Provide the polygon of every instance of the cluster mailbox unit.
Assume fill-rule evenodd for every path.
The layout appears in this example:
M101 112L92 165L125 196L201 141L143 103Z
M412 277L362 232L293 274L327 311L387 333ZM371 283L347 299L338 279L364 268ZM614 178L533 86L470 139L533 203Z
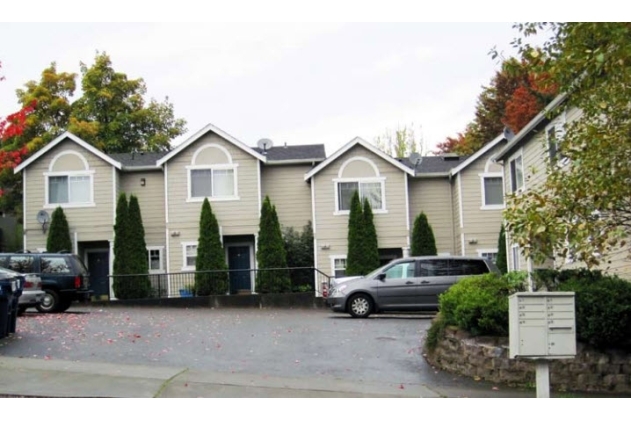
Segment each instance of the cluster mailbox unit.
M509 297L509 358L548 359L574 358L576 354L576 337L575 314L574 292L524 292L514 294Z

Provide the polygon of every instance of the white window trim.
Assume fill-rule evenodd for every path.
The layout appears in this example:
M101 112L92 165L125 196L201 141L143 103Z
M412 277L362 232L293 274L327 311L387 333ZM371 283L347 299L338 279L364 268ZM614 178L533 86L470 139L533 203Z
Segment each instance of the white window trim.
M514 244L512 245L511 246L511 256L510 261L512 268L511 266L512 271L516 271L520 270L521 265L520 265L521 253L519 249L519 245L518 244ZM515 259L515 250L516 248L518 252L517 255L517 262ZM517 267L518 264L520 267Z
M491 173L483 173L477 174L480 176L481 184L481 205L480 210L501 210L505 208L505 203L504 198L505 194L504 189L504 180L503 173L499 172ZM502 181L501 185L502 187L502 197L503 203L500 205L485 205L485 178L500 178Z
M45 202L43 207L46 209L55 209L56 207L69 208L74 208L95 207L96 205L94 201L94 178L95 170L84 170L80 171L66 171L52 172L48 171L43 173L45 180L44 186L45 192ZM89 191L90 195L90 199L88 202L76 203L49 203L49 181L50 177L71 177L73 176L89 177L90 185Z
M149 273L154 274L165 273L165 265L164 267L165 259L165 252L164 254L165 246L147 246L147 255L149 266ZM160 268L151 270L151 265L150 252L155 250L159 250L159 260Z
M495 249L476 249L476 251L478 255L478 257L483 257L483 254L487 253L492 253L499 254L499 252L497 248L493 248Z
M525 164L523 154L523 149L520 149L517 153L510 157L508 161L509 165L508 166L509 183L510 193L518 193L522 192L526 190L526 185ZM521 158L522 166L522 186L513 191L512 187L513 181L512 177L511 164L512 162L518 160L516 159Z
M562 141L565 134L566 116L566 112L564 111L545 127L545 149L547 152L548 158L552 164L552 162L549 151L550 145L549 133L550 129L554 128L555 133L556 147L557 148L556 155L556 161L557 162L553 163L559 167L564 167L569 162L569 158L565 157L559 159L558 145Z
M195 266L187 266L187 262L186 247L194 245L194 246L198 246L198 241L190 241L188 242L181 242L182 250L182 270L185 271L193 271L196 269Z
M203 202L205 198L208 198L209 202L230 201L235 201L240 200L238 192L238 164L234 163L230 163L229 164L197 165L186 166L187 174L187 202ZM233 182L234 196L210 197L191 197L192 190L191 175L192 170L209 170L233 170ZM212 179L214 183L214 177Z
M331 255L329 256L331 268L331 273L332 277L335 277L335 260L338 259L347 259L347 255ZM347 268L345 266L345 272Z
M338 185L341 183L346 183L357 182L358 184L365 183L380 183L381 187L381 199L382 209L373 209L373 214L388 214L386 203L385 186L386 177L358 177L356 178L337 178L333 179L335 209L334 214L335 216L344 215L349 215L351 210L339 210L339 190Z

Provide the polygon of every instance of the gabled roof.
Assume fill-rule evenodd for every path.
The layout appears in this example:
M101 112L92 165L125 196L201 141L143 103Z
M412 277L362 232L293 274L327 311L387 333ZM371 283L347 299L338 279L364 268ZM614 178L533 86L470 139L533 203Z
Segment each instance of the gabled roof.
M505 147L500 150L496 156L496 161L500 161L504 159L504 157L514 150L526 138L528 134L542 122L547 119L548 113L558 107L566 100L568 95L565 93L561 93L555 98L523 128L509 142Z
M449 156L441 155L439 156L423 156L418 164L414 164L407 158L398 158L396 159L415 171L415 177L424 176L448 176L450 171L451 170L465 161L469 156Z
M305 162L320 162L326 159L325 147L321 144L315 145L306 145L284 146L273 147L264 151L260 148L251 148L267 158L267 163L269 164L273 162L283 163L284 162L290 163Z
M44 147L38 151L33 155L16 167L14 169L14 173L17 174L29 165L63 141L67 139L74 142L85 149L86 149L103 160L120 170L122 167L121 163L112 158L72 133L67 131L62 134L50 142Z
M359 137L356 137L349 142L305 175L305 180L308 180L323 169L333 162L342 155L356 145L360 145L367 149L388 162L410 175L414 175L414 170L388 155L372 144Z
M480 157L497 145L502 141L506 139L505 135L502 133L490 142L485 145L458 166L451 171L451 175L454 175L461 171L474 162Z
M266 162L266 158L258 152L251 148L232 136L212 124L209 124L204 127L157 161L156 165L160 166L184 150L190 145L209 132L213 132L220 136L237 147L263 162Z

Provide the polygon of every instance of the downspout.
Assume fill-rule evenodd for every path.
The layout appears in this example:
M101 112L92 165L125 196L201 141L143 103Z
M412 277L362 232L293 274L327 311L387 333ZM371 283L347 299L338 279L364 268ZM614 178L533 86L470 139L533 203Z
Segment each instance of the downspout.
M451 215L452 221L451 225L452 237L451 235L452 241L452 251L455 255L456 244L455 246L455 233L454 224L455 226L454 211L453 195L452 186L452 174L450 171L448 181L450 188L449 190L450 194Z

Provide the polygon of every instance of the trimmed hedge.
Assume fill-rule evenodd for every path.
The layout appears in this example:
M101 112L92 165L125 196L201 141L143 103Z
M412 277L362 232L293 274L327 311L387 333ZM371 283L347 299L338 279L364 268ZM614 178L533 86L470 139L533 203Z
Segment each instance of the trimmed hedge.
M603 275L601 272L582 269L557 271L553 270L542 270L534 273L536 288L552 291L574 291L576 295L576 315L577 339L598 348L622 348L631 349L631 283L614 276ZM489 274L464 278L439 297L441 324L456 326L474 335L485 335L508 336L508 297L514 293L525 289L526 274L522 272L510 272L504 276Z

